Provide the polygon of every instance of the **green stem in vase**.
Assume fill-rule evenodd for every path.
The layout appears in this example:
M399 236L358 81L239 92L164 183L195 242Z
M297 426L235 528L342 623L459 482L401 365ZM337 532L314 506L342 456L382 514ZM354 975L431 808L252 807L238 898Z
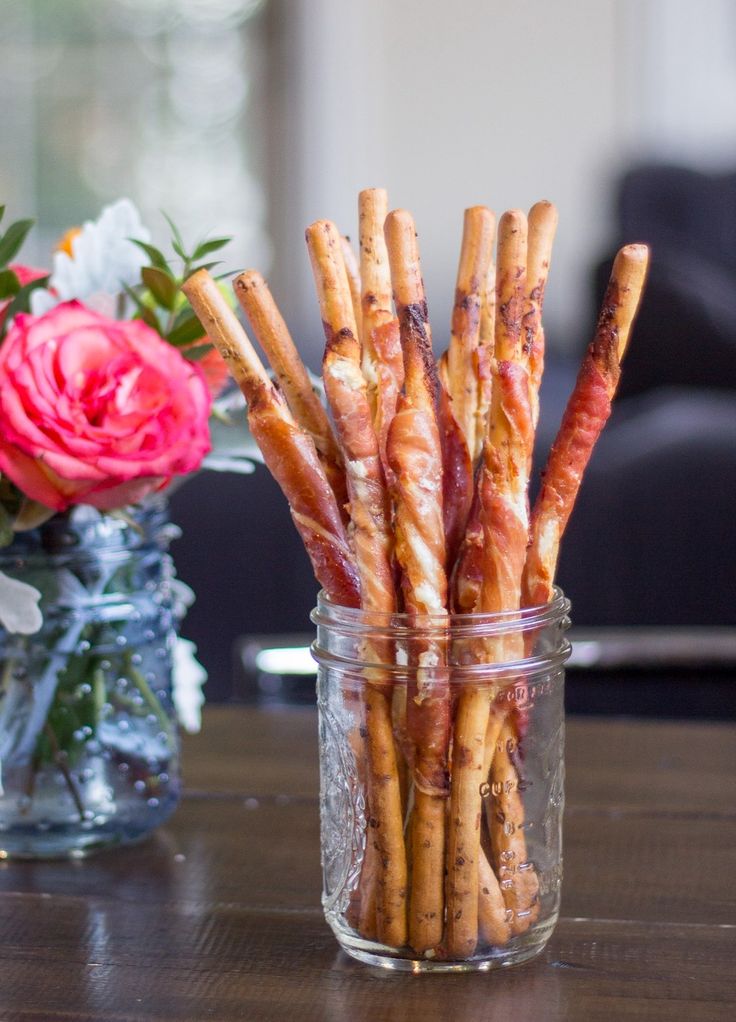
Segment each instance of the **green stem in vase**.
M156 717L166 735L169 742L173 745L175 736L171 720L163 708L160 701L156 696L143 674L132 662L132 655L128 652L125 656L127 674L135 684L147 705Z
M80 794L69 769L67 753L60 748L57 737L52 727L47 721L44 726L43 730L50 744L54 761L62 775L73 800L82 822L85 820L85 810Z
M7 691L8 685L11 680L16 661L10 658L3 662L1 674L0 675L0 697Z

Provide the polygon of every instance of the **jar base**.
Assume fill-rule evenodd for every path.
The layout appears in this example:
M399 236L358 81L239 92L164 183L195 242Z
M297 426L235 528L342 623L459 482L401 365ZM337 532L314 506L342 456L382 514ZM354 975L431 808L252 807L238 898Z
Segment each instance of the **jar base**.
M437 958L412 958L410 950L401 951L356 937L350 937L343 933L335 934L343 951L352 958L366 965L389 970L414 973L462 973L506 969L523 964L538 956L546 947L556 924L556 917L534 927L534 931L514 940L508 947L488 948L465 960L444 960Z

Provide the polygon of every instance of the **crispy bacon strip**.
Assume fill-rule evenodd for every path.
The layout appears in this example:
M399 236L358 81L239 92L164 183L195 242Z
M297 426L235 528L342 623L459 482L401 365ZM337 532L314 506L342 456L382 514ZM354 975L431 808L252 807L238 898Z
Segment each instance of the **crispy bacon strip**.
M206 270L200 270L189 278L182 288L211 340L215 344L248 401L248 420L251 431L262 452L266 464L276 479L288 500L292 517L305 545L317 579L333 601L346 606L360 606L360 585L337 504L318 458L312 439L295 422L282 395L274 387L242 327L220 292L216 283Z
M523 349L528 361L530 382L530 398L533 424L535 429L539 416L539 393L544 365L544 332L542 322L542 311L553 243L558 221L558 211L552 203L542 199L531 208L528 218L528 246L525 309L523 319Z
M476 449L477 410L479 401L478 356L481 315L482 296L491 259L496 217L486 206L474 206L465 210L463 232L452 317L451 338L447 353L447 382L453 413L472 457Z
M445 618L447 593L444 532L442 516L442 452L436 415L437 379L413 218L407 211L397 210L388 215L385 226L395 305L399 319L405 371L405 389L388 435L388 458L394 473L396 553L402 572L406 610L420 628L424 615L433 615L435 632ZM412 873L409 927L410 945L419 953L438 947L442 938L444 911L443 873L446 799L448 792L448 750L450 726L449 693L442 641L434 638L417 642L413 654L417 667L415 683L408 694L407 725L413 749L414 808L411 821Z
M368 392L385 475L388 485L392 483L391 472L386 453L386 445L389 427L396 411L397 399L403 385L404 370L398 320L393 311L390 269L383 228L388 210L388 199L385 189L372 188L361 191L359 197L360 276L362 284L362 369L368 385Z
M238 275L233 282L235 293L249 321L256 338L266 354L293 415L298 424L310 434L340 508L344 509L347 502L347 492L343 459L325 410L313 387L284 320L262 275L257 270L248 270Z
M528 394L528 374L522 355L521 328L526 271L527 227L525 214L515 210L503 214L499 226L494 374L490 418L478 480L478 513L471 522L473 553L477 553L477 528L482 528L482 570L476 610L487 613L518 609L528 525L527 497L528 457L532 433ZM478 936L479 874L481 795L491 694L490 689L467 686L458 699L453 747L450 816L452 823L448 839L448 924L446 942L450 956L467 957L476 947ZM478 652L498 660L515 659L515 652L497 643ZM506 908L513 908L514 890L502 891Z
M323 372L324 385L344 455L350 501L351 531L361 585L362 609L390 616L397 609L392 567L393 538L391 532L390 509L365 381L360 366L361 351L337 229L329 221L318 221L307 228L306 237L315 280L326 339ZM382 678L371 678L364 692L369 778L369 838L378 854L376 917L378 939L397 947L407 944L407 867L403 836L403 815L391 713L391 689ZM383 663L389 654L379 647L369 659Z
M526 606L546 604L552 597L554 579L561 539L579 490L583 474L598 438L610 414L611 404L620 376L620 362L626 348L645 282L649 253L645 245L627 245L617 254L601 309L594 338L587 352L544 471L542 485L531 517L530 540L523 577L523 601Z

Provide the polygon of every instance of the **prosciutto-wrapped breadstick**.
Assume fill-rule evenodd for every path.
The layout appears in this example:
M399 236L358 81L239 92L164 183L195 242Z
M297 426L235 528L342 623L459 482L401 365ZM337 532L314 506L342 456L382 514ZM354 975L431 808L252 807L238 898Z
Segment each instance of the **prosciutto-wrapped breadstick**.
M391 421L396 411L397 399L403 385L404 371L398 320L393 311L390 269L383 228L388 210L388 199L385 189L371 188L359 192L360 277L362 288L362 370L367 383L374 424L387 483L392 484L391 472L386 455L386 442Z
M526 271L527 225L525 214L515 210L504 214L499 224L494 376L489 423L478 480L478 511L470 527L482 529L482 566L476 610L487 613L518 609L528 526L527 494L528 458L532 435L527 371L522 351L521 328ZM450 810L451 827L448 836L448 921L446 944L449 955L463 957L473 954L478 938L478 914L481 796L491 695L490 689L468 686L459 696L454 732ZM498 662L515 659L515 651L497 642L493 655ZM505 907L516 910L516 889L503 889ZM477 552L477 534L473 540Z
M478 423L478 408L481 397L480 389L484 382L479 371L483 356L479 356L479 341L482 295L492 255L495 217L487 207L475 206L465 211L462 243L456 285L450 344L440 363L440 379L441 385L438 411L443 453L444 487L444 511L447 563L447 572L451 572L464 537L473 498L473 464Z
M325 389L345 457L350 504L351 532L361 584L361 606L364 610L389 615L397 611L392 568L393 541L388 496L364 378L360 366L361 353L346 272L340 250L340 237L333 223L319 220L307 229L306 235L326 338L323 372ZM370 822L369 837L378 854L376 913L378 938L396 947L407 944L407 918L406 907L407 867L403 836L403 815L391 713L391 689L378 677L370 679L364 694L369 775ZM376 650L373 659L380 663L387 658L387 650Z
M494 354L496 303L496 262L492 253L481 295L481 309L478 345L475 370L478 390L478 402L476 412L475 445L472 455L474 464L480 456L487 429L487 424L491 401L492 379L492 367Z
M360 603L360 585L339 510L310 436L297 425L282 395L272 384L249 339L207 270L200 270L189 278L182 288L208 335L220 352L248 402L248 423L266 463L288 500L292 517L305 545L318 581L333 600L341 605L357 607Z
M396 554L403 573L405 608L420 628L424 615L432 615L435 629L446 615L445 541L442 514L442 453L436 416L437 380L413 218L407 211L397 210L388 215L385 226L395 304L400 324L405 373L405 388L388 435L388 457L394 476ZM419 953L436 949L442 939L444 910L445 809L448 791L448 752L450 721L449 688L443 662L443 643L436 638L416 642L413 652L418 670L407 700L407 728L413 748L414 807L411 820L412 882L409 919L409 944Z
M310 381L309 376L296 348L285 322L262 275L257 270L247 270L236 277L233 283L234 291L249 321L256 338L266 354L293 415L298 424L309 433L313 440L327 477L342 512L347 501L347 492L343 459L325 410Z
M473 476L471 458L463 432L455 417L450 397L442 377L445 373L441 373L438 391L437 416L440 433L443 473L443 519L445 535L446 561L446 573L451 571L464 537L473 498Z
M344 234L340 239L343 261L349 285L354 316L359 336L362 328L361 283L360 273L358 260L350 238Z
M544 471L542 485L531 516L530 541L523 576L523 603L527 606L544 604L552 598L554 579L561 539L579 490L583 474L598 438L610 414L611 404L620 376L620 366L643 290L650 253L645 245L627 245L617 254L601 309L594 338L586 354Z
M492 363L492 406L483 448L483 459L476 478L476 489L465 535L453 577L453 608L459 612L514 610L513 577L517 588L526 545L528 464L533 438L529 410L529 376L522 347L521 332L526 274L527 238L526 219L521 211L509 211L500 220L495 325L495 356ZM481 590L485 584L486 592L481 605ZM497 537L502 547L494 551ZM509 555L516 559L509 564Z
M491 259L495 228L495 216L486 206L474 206L465 210L463 232L452 317L451 337L447 352L447 383L453 411L472 458L476 449L477 411L479 402L478 355L482 298Z
M525 306L523 321L523 349L528 361L530 384L530 400L534 429L539 417L539 392L544 366L544 333L542 323L542 312L552 250L558 219L557 208L551 203L543 199L532 207L528 216L528 246Z

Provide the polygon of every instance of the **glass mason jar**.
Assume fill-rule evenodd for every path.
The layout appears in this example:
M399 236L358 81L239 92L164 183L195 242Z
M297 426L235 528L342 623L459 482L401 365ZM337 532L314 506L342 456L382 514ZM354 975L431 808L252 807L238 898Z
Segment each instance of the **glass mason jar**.
M0 856L31 858L81 856L102 847L139 840L163 822L175 808L180 793L178 733L171 694L171 670L176 618L172 589L173 568L166 548L179 530L169 524L164 502L155 502L126 516L105 514L81 505L53 517L39 528L17 534L11 546L0 549L0 571L39 589L43 625L32 635L9 634L0 628Z
M524 962L542 951L556 923L560 901L564 720L563 694L569 603L559 590L547 606L506 613L435 616L412 620L406 615L379 615L333 605L322 593L312 617L318 629L312 651L317 661L321 784L321 824L324 912L341 946L350 955L369 964L417 972L490 969Z

